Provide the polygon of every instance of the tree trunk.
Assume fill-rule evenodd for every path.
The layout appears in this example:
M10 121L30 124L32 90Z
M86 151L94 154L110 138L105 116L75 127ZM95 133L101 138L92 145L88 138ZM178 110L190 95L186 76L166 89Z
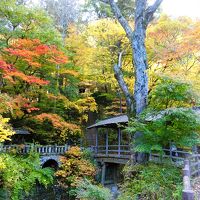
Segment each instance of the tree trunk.
M133 56L132 61L135 68L135 79L134 92L135 108L135 112L137 116L139 114L143 111L147 104L148 90L148 85L147 64L147 57L145 44L146 34L146 28L144 12L146 8L146 0L138 1L136 1L135 23L135 27L132 39L132 46Z
M147 56L145 44L146 35L146 31L148 24L153 20L153 15L162 2L164 0L155 0L154 4L147 7L147 0L136 0L135 7L135 21L134 32L132 29L127 20L125 19L115 1L116 0L100 0L106 3L110 4L112 10L117 19L125 31L128 38L132 46L132 52L133 54L132 61L134 68L135 79L134 90L134 94L130 94L128 87L124 80L123 74L121 70L122 56L123 52L120 53L119 58L118 64L115 65L114 69L116 78L123 92L126 99L127 105L128 114L129 118L133 116L136 117L144 110L147 105L148 93L148 86L147 63ZM138 153L136 157L136 161L140 162L144 162L147 158L145 154ZM140 133L135 133L135 139L140 137L143 135Z

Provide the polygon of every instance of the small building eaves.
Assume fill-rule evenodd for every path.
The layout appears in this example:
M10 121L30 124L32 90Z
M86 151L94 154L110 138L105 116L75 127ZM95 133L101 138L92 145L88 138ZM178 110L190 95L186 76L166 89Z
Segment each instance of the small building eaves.
M118 124L127 123L128 123L128 116L126 115L122 115L118 116L110 118L103 120L100 121L86 128L88 129L102 127L104 127Z
M27 130L23 129L15 129L14 127L13 131L14 130L16 134L21 135L29 135L31 133Z

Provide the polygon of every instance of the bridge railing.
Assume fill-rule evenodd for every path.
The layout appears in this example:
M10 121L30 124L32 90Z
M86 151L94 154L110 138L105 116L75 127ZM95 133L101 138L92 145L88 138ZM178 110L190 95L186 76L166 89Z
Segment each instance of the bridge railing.
M105 145L99 145L98 147L94 146L91 147L92 151L97 155L98 154L109 156L110 155L116 155L120 157L120 156L125 155L130 155L131 151L130 153L130 146L128 145L107 145L109 146Z
M60 146L54 145L48 145L44 146L38 145L4 145L0 146L0 152L13 152L11 151L17 152L22 154L26 154L30 152L32 150L40 154L44 155L55 155L62 154L69 149L69 146L67 145Z
M181 150L174 150L171 148L167 149L169 148L163 148L163 152L161 154L152 152L150 152L149 156L149 160L155 162L161 163L165 161L167 158L167 160L171 160L172 163L177 165L178 166L182 167L183 165L184 167L184 160L188 157L192 155L192 152Z

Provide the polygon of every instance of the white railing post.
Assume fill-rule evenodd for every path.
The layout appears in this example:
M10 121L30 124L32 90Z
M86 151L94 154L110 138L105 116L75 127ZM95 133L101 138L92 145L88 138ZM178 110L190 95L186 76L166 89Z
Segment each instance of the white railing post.
M68 145L66 143L64 147L64 152L62 153L65 153L68 149Z
M150 162L152 159L152 151L150 149L149 158Z

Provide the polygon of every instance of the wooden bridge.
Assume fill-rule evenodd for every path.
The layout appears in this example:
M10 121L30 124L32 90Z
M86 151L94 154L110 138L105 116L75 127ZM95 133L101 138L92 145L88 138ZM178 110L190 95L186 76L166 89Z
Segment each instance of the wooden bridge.
M40 157L41 166L44 167L50 166L54 166L56 168L58 167L60 163L59 160L59 156L63 154L69 149L69 146L67 145L60 146L56 145L44 145L46 146L38 145L25 145L21 144L23 145L1 145L0 147L0 151L1 153L8 152L13 152L21 154L26 154L32 151L39 153Z
M130 146L128 145L101 145L96 147L92 147L94 154L94 156L98 162L105 162L112 163L125 164L130 160L131 156Z

